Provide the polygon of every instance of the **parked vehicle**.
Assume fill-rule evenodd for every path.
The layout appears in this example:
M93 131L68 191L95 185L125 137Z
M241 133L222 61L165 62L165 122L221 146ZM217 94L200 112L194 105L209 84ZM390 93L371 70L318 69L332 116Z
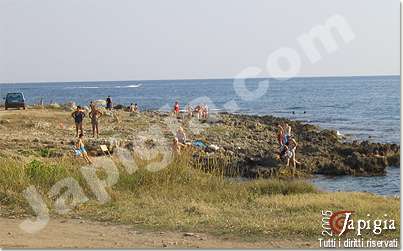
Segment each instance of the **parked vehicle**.
M5 102L5 108L6 110L9 108L15 108L19 109L21 108L26 109L25 99L23 93L19 92L17 93L9 93L6 95Z

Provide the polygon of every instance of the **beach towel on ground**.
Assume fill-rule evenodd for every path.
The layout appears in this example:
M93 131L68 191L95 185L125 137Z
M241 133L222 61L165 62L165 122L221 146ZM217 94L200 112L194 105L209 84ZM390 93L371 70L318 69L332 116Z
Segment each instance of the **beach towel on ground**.
M204 149L208 147L207 146L203 141L199 140L196 140L192 142L192 145L198 148Z

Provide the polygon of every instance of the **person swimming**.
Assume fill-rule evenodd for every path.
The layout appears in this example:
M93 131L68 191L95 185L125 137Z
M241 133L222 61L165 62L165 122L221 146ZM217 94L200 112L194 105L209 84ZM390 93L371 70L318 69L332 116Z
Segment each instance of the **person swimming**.
M83 138L83 134L81 133L78 138L75 144L75 150L76 156L81 156L90 164L92 164L92 162L88 155L83 142L82 140Z

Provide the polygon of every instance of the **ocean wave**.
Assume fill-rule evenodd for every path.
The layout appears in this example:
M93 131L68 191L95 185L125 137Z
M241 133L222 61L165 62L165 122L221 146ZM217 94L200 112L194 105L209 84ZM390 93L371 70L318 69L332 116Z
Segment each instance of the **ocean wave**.
M101 87L97 86L76 86L74 87L66 87L62 89L97 89Z
M336 104L334 105L323 105L318 107L326 108L330 108L345 109L351 107L351 104L347 104L343 105Z
M362 132L372 132L377 131L376 129L365 127L350 127L340 126L339 129L343 131L352 131L357 132L355 131Z
M305 108L304 106L293 106L285 108L287 110L301 110Z
M121 85L115 86L73 86L65 87L62 89L97 89L101 88L105 89L120 88L137 88L143 85L141 84L132 84L134 85L130 85L120 86Z
M136 84L138 85L134 85L120 86L115 86L111 88L137 88L142 86L142 84Z

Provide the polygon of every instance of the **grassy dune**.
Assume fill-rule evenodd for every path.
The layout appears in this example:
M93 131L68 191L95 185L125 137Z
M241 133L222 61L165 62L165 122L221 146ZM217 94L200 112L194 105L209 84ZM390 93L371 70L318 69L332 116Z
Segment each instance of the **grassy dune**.
M278 239L290 239L317 240L321 235L321 210L354 210L357 218L364 218L368 213L382 219L383 214L388 214L389 218L396 220L396 231L386 232L380 237L385 238L398 238L400 234L400 206L399 199L382 197L366 193L326 193L317 191L314 186L301 180L260 179L240 182L226 179L221 173L204 171L190 164L190 159L185 155L175 159L169 166L158 172L147 171L142 166L134 173L129 175L118 160L114 160L119 170L119 180L114 186L107 189L113 200L105 204L99 204L80 172L81 164L75 159L67 157L50 159L41 157L18 159L0 157L0 199L2 210L17 215L32 212L21 191L33 184L44 197L57 181L70 176L77 180L90 200L71 211L66 217L78 216L99 221L106 221L125 224L132 224L136 227L161 231L170 230L204 232L224 237L239 238L250 241L267 238ZM52 200L44 198L53 215L55 213ZM107 175L100 170L97 174L101 177Z

